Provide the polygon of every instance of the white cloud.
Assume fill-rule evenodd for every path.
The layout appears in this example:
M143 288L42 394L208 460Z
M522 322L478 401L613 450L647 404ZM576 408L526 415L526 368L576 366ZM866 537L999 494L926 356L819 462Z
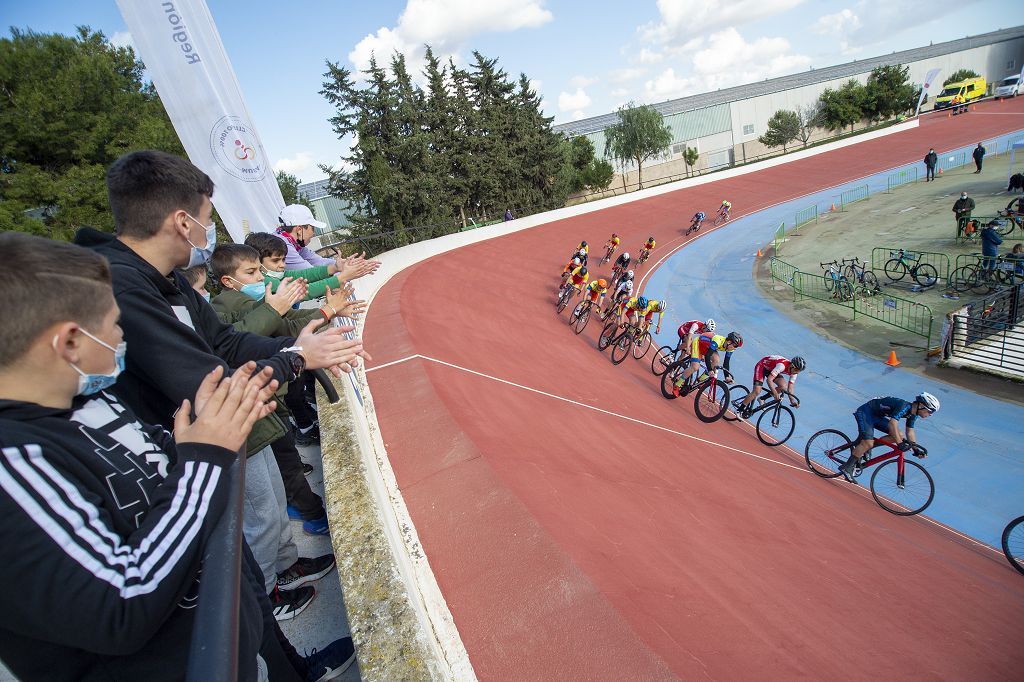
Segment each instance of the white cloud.
M608 75L608 81L613 84L619 84L635 80L645 75L647 71L642 68L621 68L610 71Z
M673 67L668 67L653 79L645 82L644 90L647 101L654 102L677 98L695 93L700 89L697 79L677 76Z
M347 56L358 70L367 69L371 55L375 55L379 63L386 63L395 51L407 56L411 69L420 70L425 43L430 44L439 55L455 54L467 39L484 32L508 32L526 28L540 27L553 19L552 13L543 7L545 0L490 0L484 3L477 0L409 0L395 27L383 27L363 38Z
M662 62L665 56L664 53L655 52L646 48L642 48L638 57L640 64L656 64Z
M558 106L560 111L577 110L583 109L590 105L591 99L582 88L577 88L574 93L564 92L560 92L558 99Z
M110 44L116 47L131 47L135 49L134 39L129 31L117 31L109 39Z
M572 77L569 82L572 87L579 88L584 88L597 82L597 78L578 75Z
M657 0L661 20L641 26L639 32L644 42L664 43L685 41L696 35L704 34L729 27L734 27L764 19L789 10L800 4L805 0Z
M610 93L611 96L616 98L620 98L620 99L625 97L629 94L629 90L625 88L615 88Z
M853 9L845 8L836 13L822 16L811 26L814 32L835 37L843 54L854 54L893 35L942 18L946 14L972 4L978 4L981 0L901 0L897 3L890 0L857 0Z
M847 8L837 13L828 15L821 16L812 26L812 30L816 33L825 35L842 33L860 28L862 24L860 18L851 10Z
M283 171L296 176L304 183L314 181L326 177L326 174L321 171L318 167L318 161L314 159L312 154L308 152L299 152L290 158L281 158L274 165L274 171Z
M571 120L574 121L580 120L586 118L588 116L585 112L577 110L571 114Z

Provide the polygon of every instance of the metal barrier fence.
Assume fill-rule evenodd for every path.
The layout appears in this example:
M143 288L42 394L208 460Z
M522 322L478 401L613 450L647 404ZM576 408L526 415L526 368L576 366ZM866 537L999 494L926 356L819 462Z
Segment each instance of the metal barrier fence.
M796 271L793 278L794 300L799 301L807 298L824 301L848 308L853 309L855 297L846 298L840 295L840 288L834 286L834 282L831 278L826 276Z
M890 193L896 188L907 184L916 183L918 180L918 170L916 166L912 168L905 169L890 175L887 180L887 192Z
M818 211L817 204L798 211L796 212L795 217L794 228L795 228L812 221L817 222L818 218Z
M780 252L781 246L784 240L785 230L785 224L783 221L779 226L774 235L773 242L773 255L777 256Z
M949 153L941 155L938 160L937 171L946 171L966 165L969 159L967 152L961 152L957 153Z
M905 250L904 254L905 260L917 263L926 263L935 267L940 280L947 280L952 271L950 267L950 259L946 253L911 250ZM899 249L892 247L873 247L871 254L871 269L876 271L876 277L884 272L884 266L890 260L898 256Z
M840 211L845 210L846 206L848 205L868 198L869 192L869 186L865 184L865 185L855 187L845 191L840 194Z
M794 287L794 274L798 271L796 267L777 258L774 257L770 259L770 271L772 279L783 283L790 287Z
M969 229L961 230L957 224L955 241L967 243L976 242L980 242L980 233L989 223L994 222L997 232L1001 232L1006 229L1009 219L1004 216L972 216L971 221L974 225ZM1000 234L1003 241L1020 241L1024 240L1024 231L1015 224L1010 229L1009 234Z
M958 315L951 315L949 355L973 365L994 369L1024 377L1024 324L1013 325L991 320Z

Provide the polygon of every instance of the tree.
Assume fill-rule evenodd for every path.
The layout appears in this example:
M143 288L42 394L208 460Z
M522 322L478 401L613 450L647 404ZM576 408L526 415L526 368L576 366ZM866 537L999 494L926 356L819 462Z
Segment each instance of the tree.
M692 170L699 157L699 153L697 148L690 147L686 147L683 154L683 159L686 166L688 175L693 172Z
M595 158L595 149L591 140L584 136L578 136L568 140L563 140L561 146L564 158L559 180L567 196L587 189L593 191L605 189L612 182L614 175L614 169L606 160Z
M642 164L650 158L663 155L671 145L673 136L671 129L665 125L662 114L647 105L636 106L631 102L618 109L619 121L605 130L606 144L605 155L614 158L623 166L627 162L636 162L638 169L638 186L642 190Z
M865 95L866 109L865 113L874 120L881 120L910 111L915 107L917 99L914 86L909 82L909 67L898 65L878 67L871 72L868 78Z
M299 187L302 181L296 176L283 171L276 171L276 179L283 196L286 205L299 204L307 206L316 218L316 211L315 207L306 194L299 192Z
M131 149L150 148L181 155L185 154L153 85L143 80L144 68L130 47L113 47L102 33L81 26L74 37L11 29L11 36L0 41L0 205L0 221L5 227L68 240L78 226L85 224L112 231L113 223L106 198L105 169L118 157Z
M854 79L850 79L838 90L827 88L818 99L821 110L820 118L823 126L829 131L840 130L848 124L853 130L853 125L863 117L864 86Z
M771 148L782 146L785 154L787 145L798 137L800 133L800 121L798 116L795 112L786 110L778 110L768 121L768 129L765 134L758 138L761 143Z
M956 71L943 82L944 87L950 84L972 78L976 78L980 76L980 74L970 69L962 68Z
M797 138L801 141L802 145L806 147L812 134L814 128L818 127L820 123L821 108L820 103L817 101L808 105L797 105L796 112L799 122L799 130Z

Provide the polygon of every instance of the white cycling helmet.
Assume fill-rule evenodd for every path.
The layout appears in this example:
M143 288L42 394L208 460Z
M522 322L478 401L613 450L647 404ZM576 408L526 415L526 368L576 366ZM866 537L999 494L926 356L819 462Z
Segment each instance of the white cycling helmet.
M630 270L631 271L628 271L626 275L628 279L628 280L632 281L634 278L634 271Z
M578 252L579 257L584 257L587 255L587 251L586 250L581 248Z
M580 258L576 257L572 261L574 265L578 266L582 263L581 262Z
M630 260L630 256L629 252L624 252L622 255L623 260L626 261Z
M920 404L933 413L937 412L940 408L940 401L934 396L927 392L923 392L914 399Z
M716 327L716 324L714 319L709 318L706 322L705 325L707 330L710 331L715 331Z

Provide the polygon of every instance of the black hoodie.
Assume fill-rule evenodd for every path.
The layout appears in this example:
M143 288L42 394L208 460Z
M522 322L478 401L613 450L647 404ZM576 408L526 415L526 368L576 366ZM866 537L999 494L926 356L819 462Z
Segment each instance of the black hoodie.
M61 410L18 401L0 400L0 544L3 548L0 576L0 657L18 678L57 680L98 679L151 680L182 679L186 667L198 593L198 577L203 547L227 500L224 472L237 455L221 447L194 443L176 444L164 429L142 425L113 395L102 393L77 399L71 410ZM240 676L247 679L255 675L255 662L265 625L257 592L264 580L252 578L253 568L244 561L239 650Z
M76 232L75 243L92 249L107 258L111 267L114 295L121 311L120 323L128 349L125 368L112 391L146 423L172 428L174 413L185 398L192 400L203 378L217 365L235 368L251 360L274 369L274 377L282 384L295 378L289 358L278 351L294 344L294 338L269 338L237 331L230 325L221 322L212 307L195 292L185 278L176 271L167 278L113 235L85 227Z

